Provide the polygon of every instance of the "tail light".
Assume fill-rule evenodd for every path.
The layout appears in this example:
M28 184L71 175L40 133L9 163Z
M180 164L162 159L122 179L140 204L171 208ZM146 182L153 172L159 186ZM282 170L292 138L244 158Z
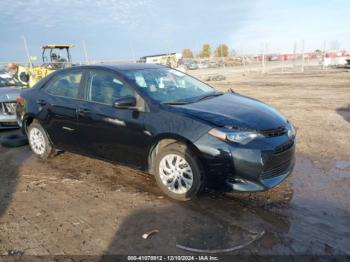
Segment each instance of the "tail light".
M19 105L24 106L25 102L25 99L21 96L20 95L16 97L16 101L17 105Z

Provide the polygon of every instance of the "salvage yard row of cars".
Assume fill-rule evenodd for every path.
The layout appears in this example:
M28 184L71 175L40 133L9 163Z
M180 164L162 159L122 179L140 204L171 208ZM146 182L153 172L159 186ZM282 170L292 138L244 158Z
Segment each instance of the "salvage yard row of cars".
M58 70L50 74L32 88L20 90L20 94L17 98L16 114L18 123L28 138L29 144L34 154L43 159L48 159L60 151L67 151L99 158L134 167L154 175L159 186L167 196L178 200L191 200L202 188L212 188L217 190L253 192L267 190L279 184L292 172L295 159L296 132L292 124L276 110L260 101L231 92L219 92L212 87L182 72L165 66L146 64L121 64L110 66L79 66Z

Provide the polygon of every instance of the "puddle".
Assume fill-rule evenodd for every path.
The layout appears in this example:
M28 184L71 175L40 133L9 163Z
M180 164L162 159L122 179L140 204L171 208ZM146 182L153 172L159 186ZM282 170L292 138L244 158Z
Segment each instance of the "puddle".
M350 161L313 161L305 157L298 156L295 169L292 175L292 182L293 193L287 209L282 213L289 222L290 227L287 233L282 234L278 234L279 239L274 241L273 252L281 253L280 252L308 254L350 254ZM289 240L287 251L285 250L287 241Z
M203 230L207 227L198 227L202 231L196 232L192 227L187 236L196 236L195 239L188 238L183 240L185 244L210 248L226 248L228 243L244 243L243 239L248 239L250 231L266 231L260 239L241 250L240 254L249 254L254 253L270 255L321 254L350 254L350 161L334 161L330 160L314 161L306 157L297 156L296 165L292 176L277 188L263 193L245 194L226 194L223 199L219 197L212 201L202 199L198 202L197 207L220 218L222 223L244 229L240 235L238 231L232 231L229 227L217 228L214 222L201 224L213 224L212 230ZM202 241L208 239L208 243Z
M328 160L318 161L311 161L310 159L303 157L298 157L294 172L293 173L293 187L294 193L291 203L297 206L306 207L310 209L317 209L320 211L327 211L331 212L338 209L350 210L350 161L332 161Z
M346 169L350 169L350 161L337 161L336 164L336 168L338 169L342 169L342 170Z
M278 187L266 192L245 195L233 194L228 198L241 203L251 211L253 216L249 220L251 224L255 223L267 231L265 236L252 248L245 251L249 253L255 250L260 254L350 254L350 161L342 160L337 161L329 160L314 161L304 156L298 156L293 174ZM238 220L237 223L245 223Z

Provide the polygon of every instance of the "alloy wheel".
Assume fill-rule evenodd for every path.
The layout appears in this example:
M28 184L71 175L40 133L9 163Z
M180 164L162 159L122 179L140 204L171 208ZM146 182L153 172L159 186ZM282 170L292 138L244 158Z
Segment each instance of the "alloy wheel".
M41 155L45 152L46 142L45 144L45 139L43 133L37 128L35 127L31 129L29 133L29 141L32 149L36 154Z
M193 184L193 173L191 167L187 161L182 157L178 155L174 154L168 154L163 157L160 162L159 166L159 170L160 178L163 184L172 192L178 194L184 194L188 192L191 188Z

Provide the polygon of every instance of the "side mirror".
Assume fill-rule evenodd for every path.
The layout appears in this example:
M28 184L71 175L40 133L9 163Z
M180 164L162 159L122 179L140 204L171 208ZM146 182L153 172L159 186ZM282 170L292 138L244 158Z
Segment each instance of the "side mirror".
M121 109L125 109L133 107L137 106L136 105L136 98L133 96L126 96L116 99L113 103L113 107L116 108Z

